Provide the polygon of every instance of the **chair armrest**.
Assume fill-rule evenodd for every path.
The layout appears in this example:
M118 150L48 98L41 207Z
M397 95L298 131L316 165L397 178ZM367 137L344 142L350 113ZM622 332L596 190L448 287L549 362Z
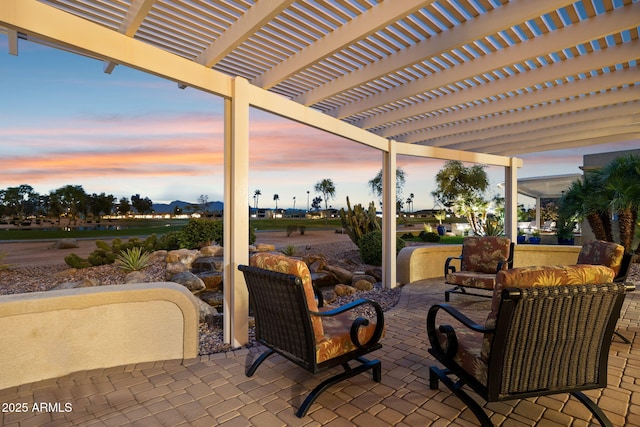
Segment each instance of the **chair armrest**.
M510 246L509 255L507 259L498 262L496 272L497 273L502 270L505 263L506 263L508 267L506 268L513 268L514 254L514 243L512 242L511 241Z
M462 260L462 255L455 257L448 257L445 262L444 271L445 281L446 277L449 272L454 273L455 273L456 269L455 266L450 265L451 260Z
M355 346L359 348L369 347L377 344L381 337L384 330L384 317L382 308L378 303L372 300L364 299L358 299L342 306L323 312L308 312L312 315L323 317L332 317L352 310L363 305L371 305L374 309L376 313L376 327L374 333L369 341L365 343L360 343L358 337L358 329L362 326L369 326L369 320L360 316L354 320L350 328L350 337Z
M495 332L495 328L488 328L476 323L453 307L447 304L435 304L429 309L427 317L427 332L430 343L435 350L451 358L457 351L457 339L454 328L452 326L445 324L438 327L439 332L445 334L448 342L447 351L445 352L442 347L438 338L436 330L436 316L440 308L450 315L464 326L476 332L483 333Z
M324 307L324 300L323 296L322 291L312 284L313 291L316 296L317 300L317 305L319 308Z

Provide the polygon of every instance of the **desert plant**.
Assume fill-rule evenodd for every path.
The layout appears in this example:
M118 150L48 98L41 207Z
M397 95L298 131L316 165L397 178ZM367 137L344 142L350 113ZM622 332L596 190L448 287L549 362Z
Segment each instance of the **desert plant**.
M175 250L180 248L180 238L183 232L179 231L173 231L168 233L162 234L158 239L157 245L156 249L161 250Z
M149 265L150 261L151 253L146 251L141 247L132 247L118 254L115 261L123 271L127 272L138 271L143 269Z
M378 230L365 234L360 241L360 246L359 246L361 257L366 264L375 265L382 265L382 232ZM396 236L396 256L403 247L407 244L400 238Z
M352 241L359 247L360 245L360 241L365 234L373 231L380 230L380 224L376 214L375 206L373 202L370 203L368 210L364 210L361 204L354 205L352 210L349 199L347 196L347 211L345 211L343 207L340 211L340 216L342 225Z
M4 259L6 258L7 254L3 252L0 252L0 270L10 269L10 264L8 264L4 263Z
M289 245L287 246L281 250L282 253L287 256L294 256L297 251L297 249L296 247L292 245Z
M297 232L298 226L296 225L289 225L288 224L286 233L287 237L290 237L296 230Z
M73 253L65 257L65 263L74 268L85 268L114 263L120 253L135 248L140 248L146 252L153 252L156 248L158 241L156 236L153 235L144 240L136 238L132 238L125 242L118 238L112 240L110 245L104 241L98 240L95 242L97 249L92 252L86 259L80 257Z
M433 231L429 232L423 230L423 231L420 232L419 237L422 241L427 242L435 243L440 241L440 237L437 233L431 232Z
M179 240L181 248L194 249L209 245L215 242L220 246L224 246L224 239L223 222L218 220L202 219L190 219L186 226L182 230ZM249 230L249 244L255 243L256 238L254 229L250 225Z

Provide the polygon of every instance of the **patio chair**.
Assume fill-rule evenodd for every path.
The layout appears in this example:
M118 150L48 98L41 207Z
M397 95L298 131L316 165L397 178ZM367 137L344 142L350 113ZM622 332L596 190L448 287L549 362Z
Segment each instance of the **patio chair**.
M384 316L379 304L371 300L360 299L337 308L319 307L312 288L309 270L304 262L280 255L261 253L251 257L250 266L242 265L237 268L243 272L249 292L249 302L254 316L256 340L267 348L251 365L245 372L250 378L264 360L276 353L314 374L341 365L344 371L324 380L310 392L295 414L299 417L304 417L310 407L322 392L332 385L371 369L374 382L381 382L381 364L379 360L369 360L364 356L382 347L380 341L384 331ZM353 310L366 305L375 311L375 321L358 316ZM350 362L357 362L353 368Z
M613 282L614 272L606 266L574 265L570 266L524 267L499 272L492 302L492 308L484 326L476 323L454 308L446 304L435 305L430 308L427 318L427 332L431 347L429 351L445 368L430 366L430 388L436 390L440 380L468 406L483 426L493 425L481 406L463 389L468 386L486 401L493 402L564 393L569 393L579 399L603 426L612 426L611 422L600 408L581 391L606 387L609 350L612 336L626 292L634 290L632 285ZM446 312L462 325L458 330L447 324L436 325L437 314ZM451 375L459 378L455 382Z
M582 247L578 257L577 264L604 265L614 270L616 274L614 278L614 282L625 282L627 278L631 264L634 262L636 255L625 251L623 246L612 242L594 240L586 243ZM621 339L624 343L629 344L632 342L615 330L614 335Z
M468 292L467 289L471 288L490 291L494 290L496 273L502 269L511 268L513 264L514 244L509 238L492 236L481 237L477 236L464 237L462 248L462 254L457 257L448 257L445 262L444 271L445 283L455 287L445 291L445 301L449 301L451 292L491 298L491 293L476 293ZM460 260L460 270L456 272L456 267L450 263L455 260Z

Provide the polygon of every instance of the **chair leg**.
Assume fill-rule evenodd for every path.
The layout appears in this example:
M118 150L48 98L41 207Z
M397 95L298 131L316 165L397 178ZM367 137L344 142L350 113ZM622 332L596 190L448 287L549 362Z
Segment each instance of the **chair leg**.
M373 373L373 377L376 382L380 382L381 378L381 362L378 360L369 360L363 357L359 357L355 359L362 363L353 369L346 363L343 364L344 372L338 374L323 381L311 391L297 411L296 416L300 418L304 417L310 407L315 401L321 393L331 386L368 370L372 369Z
M268 349L259 356L251 365L246 371L245 374L247 377L251 377L255 372L261 363L267 358L271 355L275 353L275 351L271 349Z
M446 385L459 399L463 401L476 417L482 427L493 427L493 425L489 418L480 405L463 390L463 382L460 380L454 383L447 375L451 373L448 369L441 369L431 365L430 370L430 388L437 389L438 380Z
M631 341L629 340L621 334L619 332L615 331L613 333L618 337L626 344L631 344Z
M594 416L600 423L604 427L613 427L612 423L604 413L597 405L597 404L583 393L578 391L576 392L572 392L570 393L583 403L591 412Z

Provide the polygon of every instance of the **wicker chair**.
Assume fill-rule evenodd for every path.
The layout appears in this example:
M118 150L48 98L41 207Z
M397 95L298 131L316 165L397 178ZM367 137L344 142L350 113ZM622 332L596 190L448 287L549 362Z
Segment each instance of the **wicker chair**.
M578 257L577 264L604 265L614 270L616 274L614 278L614 282L625 282L627 278L631 264L634 262L636 256L633 253L625 252L624 247L615 243L595 240L585 243L582 247ZM627 344L632 342L615 330L613 334Z
M484 326L474 322L446 303L430 307L427 318L427 332L431 347L429 351L445 368L430 366L430 389L437 389L440 380L469 407L483 426L492 426L491 421L482 408L462 387L468 386L486 401L492 402L563 393L569 393L579 399L605 427L613 425L599 407L581 391L606 387L608 358L611 340L626 292L633 290L633 286L613 281L614 272L605 266L576 265L572 266L526 267L498 272L492 303L492 309ZM456 330L448 324L436 325L437 314L445 311L464 326Z
M496 273L502 269L511 268L513 264L514 244L509 238L490 236L483 237L475 236L464 237L461 255L456 257L448 257L445 262L444 269L445 283L455 287L445 291L445 301L449 301L451 292L491 298L491 293L477 293L467 292L468 288L490 291L494 290ZM455 260L460 260L460 270L456 272L456 268L451 262Z
M256 340L268 348L251 365L246 371L246 376L251 377L262 362L272 354L277 353L314 374L340 365L345 370L325 380L310 392L295 414L299 417L304 417L310 407L322 392L332 385L371 369L374 381L381 382L381 364L379 360L369 360L363 356L382 347L380 341L384 331L384 317L381 307L374 301L361 299L337 308L319 307L311 283L310 273L304 262L279 255L260 253L250 258L250 266L241 265L237 268L244 273L249 292L249 300L255 321ZM375 321L354 315L353 309L368 304L376 313ZM353 361L358 362L353 368L348 364Z

